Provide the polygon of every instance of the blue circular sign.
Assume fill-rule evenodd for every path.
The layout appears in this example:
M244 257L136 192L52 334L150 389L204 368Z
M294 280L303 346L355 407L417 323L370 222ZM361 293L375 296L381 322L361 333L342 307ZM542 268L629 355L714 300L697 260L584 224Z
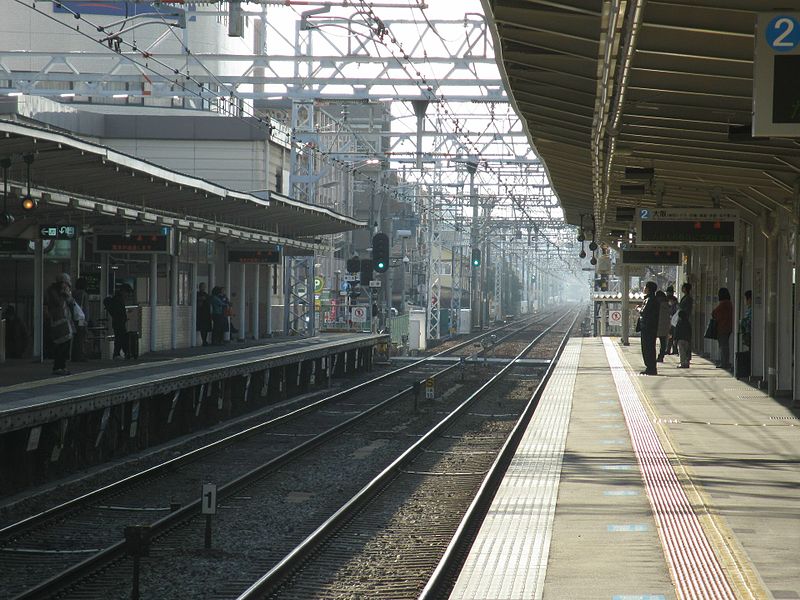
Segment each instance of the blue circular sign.
M768 23L765 34L766 40L770 47L777 52L788 52L797 48L800 43L800 20L791 15L785 14L776 16Z

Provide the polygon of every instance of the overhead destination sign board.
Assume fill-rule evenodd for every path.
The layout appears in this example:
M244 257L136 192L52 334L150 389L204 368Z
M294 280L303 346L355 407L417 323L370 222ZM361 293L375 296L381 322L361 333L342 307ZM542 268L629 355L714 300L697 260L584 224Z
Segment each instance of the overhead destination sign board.
M641 208L637 210L636 223L636 245L681 246L719 246L736 245L736 229L739 218L738 212L734 210L697 208L675 209L653 208Z
M95 252L102 252L129 253L169 253L170 249L170 238L168 235L154 234L132 234L131 236L99 234L95 236Z
M240 250L228 249L228 262L243 263L266 264L280 264L281 254L279 250L263 249L254 249Z
M800 62L800 12L778 11L761 13L757 17L754 56L753 120L752 133L753 137L800 137Z
M654 248L642 249L633 248L622 250L622 257L621 262L625 265L676 265L680 264L681 252L676 249L658 249Z

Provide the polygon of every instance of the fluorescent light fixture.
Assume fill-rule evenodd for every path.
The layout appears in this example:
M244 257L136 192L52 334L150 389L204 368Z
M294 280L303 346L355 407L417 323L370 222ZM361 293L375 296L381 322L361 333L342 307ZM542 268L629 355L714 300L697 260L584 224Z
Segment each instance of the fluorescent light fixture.
M277 100L282 99L285 97L282 95L275 95L271 96L267 96L266 99L269 100Z
M380 162L380 160L376 158L370 158L372 159L367 159L365 164L372 165L379 164Z
M12 97L18 97L23 95L23 93L21 92L9 92L7 95L7 96Z
M113 98L118 99L128 98L129 95L127 94L115 94L111 97Z
M75 97L76 94L73 92L66 92L68 93L63 93L59 94L60 97L65 98L70 98Z

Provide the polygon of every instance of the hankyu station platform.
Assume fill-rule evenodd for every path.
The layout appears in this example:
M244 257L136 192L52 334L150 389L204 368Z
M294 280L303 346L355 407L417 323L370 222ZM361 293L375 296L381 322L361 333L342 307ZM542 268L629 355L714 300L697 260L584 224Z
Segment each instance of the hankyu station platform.
M694 358L690 369L676 369L677 357L668 355L655 378L637 376L643 365L639 345L623 346L614 338L572 339L562 355L491 506L450 597L456 599L550 599L667 600L679 598L800 599L800 569L795 567L800 549L800 506L797 501L800 487L800 423L797 412L704 359Z

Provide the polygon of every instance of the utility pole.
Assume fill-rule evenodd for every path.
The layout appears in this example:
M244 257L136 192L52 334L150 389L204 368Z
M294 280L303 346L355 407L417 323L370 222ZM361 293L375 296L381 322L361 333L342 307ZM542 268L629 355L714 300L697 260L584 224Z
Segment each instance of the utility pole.
M470 235L470 239L471 249L478 248L480 236L479 210L478 199L475 187L475 176L478 164L477 157L473 156L466 164L467 170L470 177L470 197L472 209L472 217ZM480 306L480 291L478 285L478 273L479 269L472 265L470 267L470 301L471 323L472 328L481 328L480 319L481 315Z

